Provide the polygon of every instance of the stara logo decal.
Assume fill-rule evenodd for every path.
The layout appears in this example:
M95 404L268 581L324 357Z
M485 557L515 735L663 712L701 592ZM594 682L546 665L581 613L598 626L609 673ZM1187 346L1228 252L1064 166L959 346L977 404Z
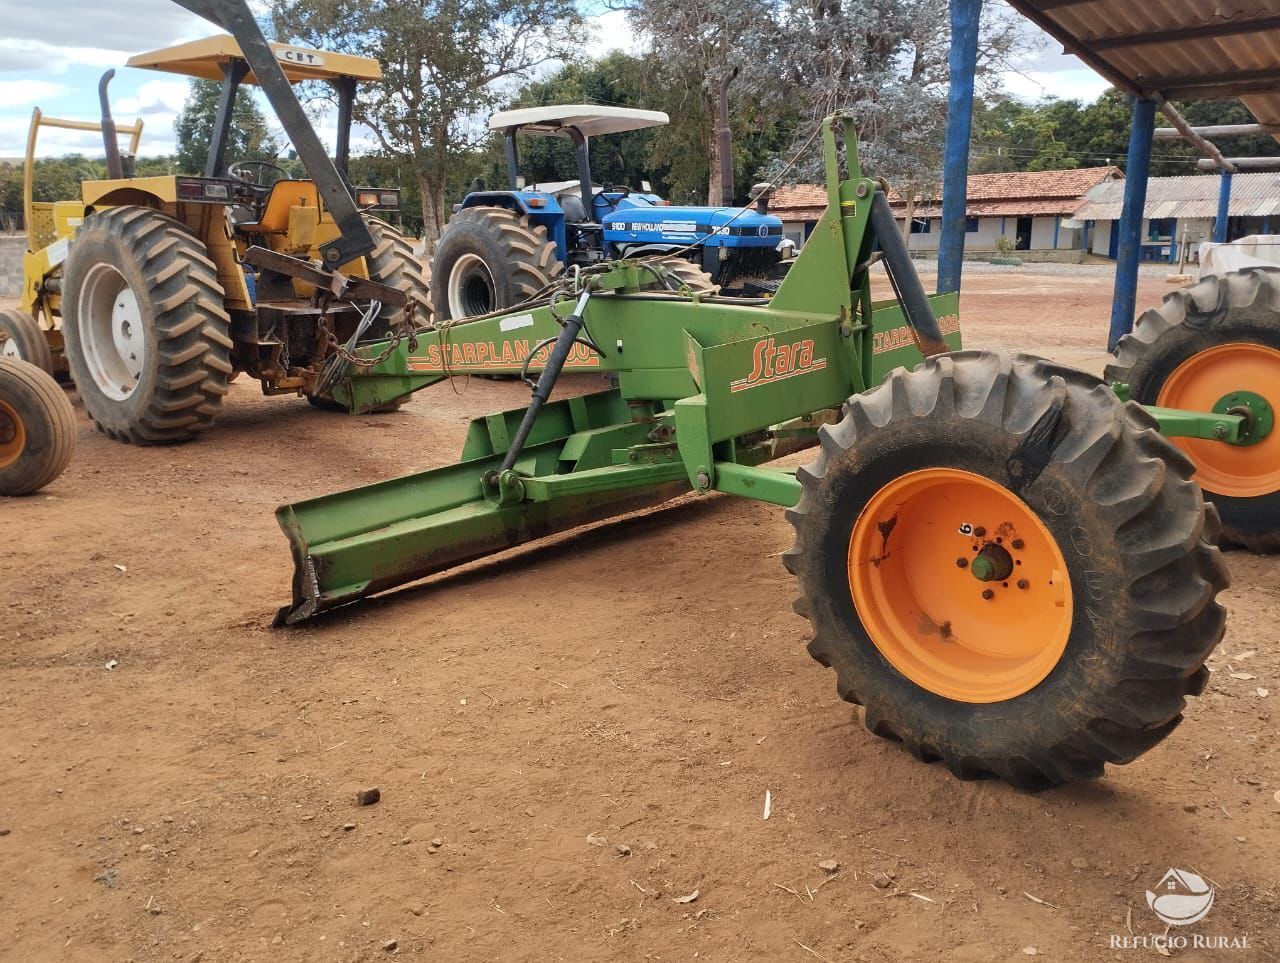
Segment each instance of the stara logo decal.
M731 382L730 388L731 392L743 391L824 369L828 365L825 358L814 358L815 345L813 339L805 339L790 343L778 344L772 335L757 342L753 350L753 369L747 377Z

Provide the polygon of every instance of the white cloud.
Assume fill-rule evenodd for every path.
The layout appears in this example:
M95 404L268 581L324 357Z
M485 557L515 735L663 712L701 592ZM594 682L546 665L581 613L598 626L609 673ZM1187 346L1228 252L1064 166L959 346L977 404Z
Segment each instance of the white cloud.
M58 0L55 14L46 5L35 3L6 3L4 31L7 39L56 43L58 47L80 47L113 50L119 52L132 53L218 32L216 27L179 7L170 0L128 0L119 4L101 0Z
M1009 72L1002 75L1004 89L1013 96L1027 100L1038 100L1050 97L1079 100L1088 103L1093 102L1112 85L1095 72L1082 65L1076 68L1049 71L1033 70L1022 72Z
M60 83L38 80L0 80L0 105L5 107L14 106L24 107L42 100L52 100L62 96L68 92L67 86Z
M586 44L585 53L594 58L599 58L616 50L638 57L644 50L644 42L641 34L629 23L626 12L621 10L611 10L587 18L591 33L591 40Z

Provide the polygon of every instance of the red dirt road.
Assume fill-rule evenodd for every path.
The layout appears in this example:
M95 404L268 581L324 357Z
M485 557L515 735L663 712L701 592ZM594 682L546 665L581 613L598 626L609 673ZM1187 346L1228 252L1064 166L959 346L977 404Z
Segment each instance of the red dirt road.
M1248 943L1248 949L1172 950L1179 960L1270 960L1280 957L1280 774L1275 711L1280 695L1280 561L1231 553L1230 623L1209 688L1177 732L1143 759L1096 782L1030 796L993 782L963 783L869 735L804 648L808 625L790 610L795 589L778 558L792 537L779 509L726 497L698 499L501 558L285 632L267 626L288 595L290 558L271 513L277 504L454 460L470 416L525 403L521 386L475 380L429 390L396 415L352 418L315 412L303 400L259 398L255 386L237 382L218 427L186 447L137 449L110 443L83 421L73 467L41 496L0 502L0 760L0 958L8 960L616 960L965 961L1153 959L1156 950L1113 948L1113 941L1165 932L1144 898L1171 866L1198 872L1217 886L1214 908L1190 933ZM968 277L962 314L969 346L1023 348L1100 370L1110 281L1038 275ZM355 790L380 786L380 803L357 808ZM1144 280L1139 300L1153 304L1167 286Z

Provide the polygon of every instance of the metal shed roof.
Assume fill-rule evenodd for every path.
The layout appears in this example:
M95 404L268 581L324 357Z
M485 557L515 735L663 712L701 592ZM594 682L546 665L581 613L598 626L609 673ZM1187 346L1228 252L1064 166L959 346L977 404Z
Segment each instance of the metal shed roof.
M1064 47L1121 89L1149 99L1190 100L1240 97L1262 125L1274 125L1280 138L1280 0L1130 0L1008 0L1014 8L1063 43Z
M1207 175L1149 178L1144 213L1145 218L1216 218L1218 209L1219 178ZM1262 217L1280 214L1280 175L1273 173L1252 173L1234 175L1229 216L1255 216ZM1116 220L1120 218L1124 194L1124 181L1102 183L1087 193L1084 204L1073 215L1078 220Z

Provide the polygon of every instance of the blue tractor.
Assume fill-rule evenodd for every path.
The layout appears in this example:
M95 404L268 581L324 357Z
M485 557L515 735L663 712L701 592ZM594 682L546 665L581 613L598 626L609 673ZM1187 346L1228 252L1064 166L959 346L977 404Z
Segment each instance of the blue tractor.
M767 196L758 199L754 208L673 206L650 191L649 186L593 185L589 156L589 138L669 123L664 112L592 105L559 105L502 111L490 117L489 129L503 131L509 186L508 190L472 190L455 210L436 246L432 262L432 301L436 320L468 317L510 307L534 295L568 267L624 256L670 255L677 275L694 290L762 294L777 286L786 248L780 219L767 213ZM569 138L575 148L578 179L527 186L519 172L517 133Z

